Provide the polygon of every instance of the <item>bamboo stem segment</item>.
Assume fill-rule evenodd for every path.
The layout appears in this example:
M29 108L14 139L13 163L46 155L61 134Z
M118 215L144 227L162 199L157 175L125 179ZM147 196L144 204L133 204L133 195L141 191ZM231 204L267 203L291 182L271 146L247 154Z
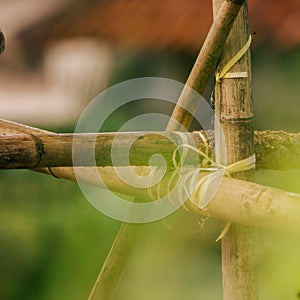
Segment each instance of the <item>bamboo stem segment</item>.
M172 114L172 116L166 130L177 130L188 129L193 119L193 115L196 111L199 105L198 100L192 96L192 90L196 91L201 95L202 95L210 79L211 75L214 71L218 60L223 50L225 44L241 6L246 0L234 1L223 1L219 11L207 36L190 74L188 78L184 89ZM189 111L185 110L186 107Z
M220 156L217 160L217 162L228 165L246 158L254 154L253 108L251 96L251 78L250 53L248 50L245 55L237 62L233 66L229 71L238 74L247 74L247 78L239 78L221 79L221 81L216 83L215 97L215 104L216 114L219 118L221 126L225 139L226 157ZM223 290L223 300L253 300L258 299L258 287L255 263L256 228L245 226L238 224L232 224L228 232L221 241ZM234 24L218 66L219 71L243 48L249 38L247 5L244 5L241 10ZM233 177L247 180L253 180L254 170L242 172ZM221 4L221 0L213 0L215 16L219 8Z
M225 221L231 221L240 224L257 227L275 229L282 229L300 231L300 195L282 190L253 183L237 179L224 177L216 195L205 211L201 210L197 205L200 196L196 193L191 196L187 203L190 210L196 214L207 216L207 213L213 218ZM97 168L100 174L103 182L98 182L90 168L79 167L86 174L81 178L81 182L88 184L107 188L112 191L122 194L133 195L146 200L153 201L149 197L149 192L145 189L138 189L128 185L118 177L115 169L111 167ZM55 175L60 178L75 181L74 168L55 168ZM149 172L149 167L133 167L135 173L146 176ZM168 175L160 187L160 192L163 197L167 192ZM205 175L199 176L199 180ZM153 187L154 193L157 187Z
M209 205L206 212L201 210L196 206L198 195L192 195L189 201L189 208L195 213L201 215L207 215L208 211L210 217L226 221L232 221L241 224L269 228L285 228L300 231L300 195L295 194L277 189L266 187L253 183L231 178L224 178L219 190L214 199ZM89 167L77 167L82 169L85 174L82 176L81 181L87 184L108 188L112 191L135 196L146 199L150 197L148 193L145 189L137 189L124 183L118 176L113 167L100 167L98 170L105 185L97 180L94 176L94 172ZM52 134L46 131L0 119L0 134L24 133L41 134ZM49 169L48 168L36 169L36 171L67 180L76 181L73 167L58 167ZM284 140L288 139L288 135L284 133L270 133L271 144L267 143L269 148L281 141L275 137L283 135ZM149 174L149 167L132 167L135 173L140 174L141 176ZM166 185L162 184L161 189L162 196L167 190ZM269 132L264 132L261 140L262 144L264 140L264 134L269 134ZM260 132L256 134L260 137Z
M184 89L178 103L175 107L174 111L166 129L168 131L185 128L188 128L192 120L195 111L199 104L195 101L191 95L191 88L202 94L207 84L222 50L240 6L226 1L223 5L217 20L213 25L206 39ZM135 228L136 224L124 225L115 240L115 244L118 244L127 237L130 240L135 241L137 234ZM108 269L104 269L99 276L99 282L95 284L95 289L100 286L106 275L110 276L112 271ZM121 251L120 249L111 249L116 255L120 255ZM99 298L108 300L113 298L103 297L103 293L99 293ZM131 250L124 253L125 257L128 258L131 252ZM182 103L185 108L188 108L189 112L181 108ZM122 270L118 269L117 277L119 274ZM109 255L108 259L114 255ZM130 245L133 247L134 242Z
M263 186L255 183L232 178L224 177L217 193L204 212L198 206L199 198L199 194L195 192L188 200L186 204L190 211L198 215L209 215L213 218L221 220L225 222L230 221L249 226L279 230L284 230L300 232L300 195L293 193L270 187ZM153 201L149 196L149 191L131 186L121 180L113 167L97 168L103 181L101 182L95 178L92 168L79 167L84 174L81 179L81 182L88 184L107 188L112 191L122 194L132 195L146 200ZM56 176L66 179L76 181L73 168L54 168ZM168 173L160 185L160 195L163 196L168 193L168 183L170 178ZM149 172L149 167L132 167L135 173L145 177ZM206 174L204 173L198 176L200 181ZM155 194L157 186L153 186L153 194ZM128 167L119 167L123 169Z
M226 221L233 221L240 224L269 228L286 228L289 230L300 230L300 195L295 194L277 189L266 187L253 183L231 178L224 178L219 190L214 199L207 207L208 211L203 211L196 206L198 195L192 195L189 201L191 210L195 213L201 215L207 215L208 212L212 218L220 219ZM113 191L125 194L132 195L146 199L149 197L148 192L144 189L137 189L124 183L118 176L113 167L100 167L98 170L106 187ZM48 133L48 132L27 126L7 121L0 120L0 134L17 133ZM76 181L73 167L58 167L56 168L51 168L51 173L48 168L37 169L37 171L66 180ZM104 187L104 184L98 181L94 176L92 168L80 167L85 173L81 181L87 184L96 185ZM149 173L148 167L134 167L134 172L143 176ZM167 188L162 184L162 195L166 192ZM278 134L270 134L272 142ZM283 135L283 137L288 139L286 133L278 133ZM275 140L279 143L280 139ZM267 144L271 147L273 144Z
M131 132L109 133L87 134L54 134L50 133L28 134L11 134L11 129L1 128L1 119L0 122L0 169L15 169L23 168L28 169L48 167L69 167L73 166L72 155L73 140L76 139L82 154L82 160L77 162L77 166L92 166L96 163L98 167L115 166L128 166L123 162L112 162L111 151L113 144L116 153L123 153L125 149L131 149L128 153L130 165L137 166L145 166L149 165L149 159L155 154L161 155L165 160L168 167L173 168L172 156L176 146L173 141L180 143L180 137L185 136L185 140L190 141L199 149L203 152L207 151L211 152L211 146L207 150L207 146L200 137L199 132L187 132L178 134L177 132ZM283 170L295 169L300 168L300 134L287 133L280 131L256 131L254 134L256 160L256 169ZM214 139L213 132L201 132L202 135L209 134L209 144L214 145ZM196 156L191 155L187 157L186 164L194 165ZM95 150L95 159L90 159L89 153ZM29 129L26 126L19 124L19 128ZM131 146L127 141L136 140Z
M159 154L163 156L169 166L172 166L172 155L176 148L174 141L179 145L180 143L180 135L175 132L122 132L118 133L78 134L12 134L7 134L0 136L0 169L12 169L25 168L29 169L47 167L84 166L126 166L128 165L147 166L152 155ZM192 143L194 138L199 147L204 151L206 146L197 134L185 133L185 137ZM72 157L72 153L73 147L77 147L77 151L80 152L80 158L73 162ZM129 162L125 159L114 161L112 156L119 155L129 156ZM136 140L131 146L131 140ZM193 164L191 158L189 163ZM95 156L90 154L95 152Z

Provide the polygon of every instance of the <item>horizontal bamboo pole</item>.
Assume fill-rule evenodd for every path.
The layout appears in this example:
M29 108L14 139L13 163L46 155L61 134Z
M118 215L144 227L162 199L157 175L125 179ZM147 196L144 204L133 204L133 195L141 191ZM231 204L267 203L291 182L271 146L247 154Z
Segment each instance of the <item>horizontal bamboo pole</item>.
M232 178L224 177L221 185L217 193L214 198L204 211L198 208L198 203L200 198L198 193L194 193L190 198L188 204L189 209L198 214L209 215L214 218L235 223L257 227L284 229L300 231L300 195L282 190L264 186L254 183ZM202 174L198 176L200 180L206 174Z
M232 178L224 177L221 185L216 195L205 211L198 208L199 195L196 193L191 196L187 203L188 209L196 214L203 215L222 220L235 222L240 224L268 228L296 230L300 230L300 195L282 190L264 186L254 183ZM128 185L118 177L114 168L112 167L97 168L102 180L95 178L95 174L93 168L83 167L77 167L80 171L80 181L84 183L101 187L105 187L115 192L131 195L147 200L154 200L149 198L149 192L145 189L138 189ZM76 181L73 168L65 167L67 168L54 168L55 172L55 176L74 181ZM149 174L149 167L132 167L135 173L141 176L145 176ZM167 185L169 177L165 176L159 188L161 196L167 193ZM152 189L154 196L157 191L157 185ZM204 176L208 174L200 174L199 180ZM119 167L118 169L129 167Z
M112 166L111 153L111 147L113 143L116 153L123 153L125 149L129 147L129 140L137 140L133 144L130 150L130 164L137 166L145 166L149 164L150 157L154 154L161 154L165 159L167 164L172 165L172 155L177 146L171 141L175 141L178 145L182 143L181 138L182 134L199 149L205 152L206 147L198 132L187 133L167 132L141 132L119 133L79 134L54 134L50 133L28 134L21 134L11 135L9 130L0 129L2 132L0 139L0 168L5 169L25 168L29 169L47 167L59 167L72 166L72 144L75 136L77 143L80 147L81 159L76 166L93 166L94 162L90 157L95 145L95 159L98 166ZM255 131L255 150L257 159L256 168L261 169L286 170L300 168L300 134L287 133L280 131ZM187 163L192 164L195 162L195 156L191 155L187 157ZM214 144L212 132L209 132L211 144ZM127 164L120 162L115 166L126 166Z
M50 134L40 134L36 135L30 134L22 134L2 136L0 140L0 168L5 169L27 168L31 169L39 167L58 167L73 166L72 157L72 151L73 141L76 140L76 144L80 153L80 158L75 166L94 166L94 156L89 154L95 152L95 159L98 166L125 166L129 164L124 161L113 164L111 156L112 145L114 145L115 153L120 154L124 153L125 149L130 145L128 141L132 139L137 140L132 146L130 150L130 165L145 166L149 165L149 159L154 154L160 154L165 158L167 163L172 164L172 156L176 146L171 140L176 140L180 145L180 135L175 132L155 132L149 133L145 132L139 133L131 132L133 133L110 133L88 134L58 134L54 135ZM205 144L200 141L199 135L186 133L186 135L191 142L194 137L198 147L205 151ZM191 163L193 162L192 157L188 157Z
M230 178L224 178L220 187L214 199L208 206L206 211L200 210L197 206L197 202L200 196L196 194L192 195L188 202L188 206L190 210L200 215L209 215L214 218L246 225L258 226L263 227L288 228L294 230L300 230L300 196L296 194L268 187L263 186L253 183ZM77 167L81 172L81 182L102 187L106 187L115 192L131 195L149 200L149 193L144 189L137 189L128 185L119 178L113 167L99 167L98 171L102 178L102 182L95 178L93 168L85 167ZM36 134L49 132L7 121L0 120L0 134L23 133L21 132ZM36 169L36 171L55 176L55 177L73 181L77 180L75 176L73 167L59 167L55 168L46 168ZM135 173L144 176L149 175L149 167L132 167ZM160 193L166 193L166 185L161 184ZM123 169L129 167L119 167Z

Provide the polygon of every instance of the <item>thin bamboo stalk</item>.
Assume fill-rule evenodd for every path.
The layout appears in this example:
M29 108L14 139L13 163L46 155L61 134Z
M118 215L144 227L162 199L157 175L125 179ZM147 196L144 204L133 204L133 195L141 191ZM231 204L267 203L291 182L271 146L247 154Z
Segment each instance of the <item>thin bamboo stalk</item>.
M88 300L99 299L112 299L115 295L117 287L124 269L128 261L129 257L128 253L131 253L136 242L136 240L142 228L142 224L137 224L123 223L116 237L108 255L101 269L101 271L96 281L88 299Z
M247 72L248 78L238 78L222 79L221 82L217 83L215 95L215 104L216 114L220 120L222 130L225 137L226 157L221 156L216 160L225 165L233 163L249 157L254 154L253 108L251 96L251 74L250 51L247 52L232 68L229 72ZM258 284L255 264L256 230L255 228L238 224L232 224L228 232L221 241L222 265L223 291L223 300L253 300L258 299ZM242 8L234 24L218 66L221 71L225 66L246 43L249 37L247 5L245 4ZM254 176L254 170L238 173L234 177L246 180L253 180ZM215 16L218 14L218 9L222 4L222 0L213 0ZM222 200L227 203L225 199Z
M192 120L195 111L199 104L192 98L190 87L202 94L207 84L222 50L240 6L226 0L220 11L220 13L216 21L213 25L206 39L185 87L175 108L169 123L168 124L166 130L169 131L178 129L179 131L184 127L188 128ZM115 241L115 244L119 244L121 240L123 240L129 236L129 240L135 241L136 232L133 228L139 225L133 224L128 224L123 226ZM107 276L110 277L112 271L108 269L104 269L100 274L93 290L97 290ZM117 248L113 248L107 259L109 260L118 255L121 250ZM103 293L101 292L92 299L103 299ZM114 276L120 277L123 265L117 269L119 271ZM127 251L125 254L126 258L129 256L131 251ZM113 298L104 298L108 300ZM184 109L179 105L183 105ZM188 113L185 109L189 109ZM110 288L116 288L116 284L115 286Z
M77 162L77 166L93 166L96 161L97 166L112 166L111 152L112 144L114 145L116 153L122 153L130 146L128 141L133 139L137 141L132 146L128 154L130 158L130 164L134 166L148 166L151 155L158 154L163 156L168 166L172 168L172 155L177 146L171 141L176 141L180 145L180 139L184 135L188 141L193 142L195 147L204 152L206 151L206 147L198 132L190 132L180 133L180 138L176 132L133 132L111 133L85 134L28 134L10 134L10 130L1 129L1 119L0 121L0 168L5 169L24 168L29 169L47 167L60 167L73 166L72 157L72 153L73 139L75 138L82 154L82 160ZM283 170L287 170L300 168L300 134L287 133L280 131L256 131L254 134L256 160L256 169ZM196 157L190 154L185 163L193 165ZM210 145L214 145L214 139L213 132L209 132ZM95 151L95 161L89 158L91 151ZM114 166L127 166L122 162L115 162ZM21 128L25 125L19 124L18 126ZM202 136L206 132L201 132ZM208 151L211 152L210 146Z
M172 118L167 126L167 130L171 131L176 130L181 130L184 128L188 129L193 119L193 115L196 111L199 105L198 100L193 97L192 90L196 91L201 95L202 95L210 79L211 75L214 71L218 60L219 59L234 22L242 5L246 0L228 0L223 2L204 43L192 70L188 78L184 89L172 114Z

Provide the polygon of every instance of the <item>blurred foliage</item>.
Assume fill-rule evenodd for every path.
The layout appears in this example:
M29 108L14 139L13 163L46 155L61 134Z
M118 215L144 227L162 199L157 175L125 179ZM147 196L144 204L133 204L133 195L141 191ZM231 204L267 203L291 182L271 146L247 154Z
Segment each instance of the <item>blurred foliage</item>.
M25 299L70 299L77 300L87 298L120 224L104 216L94 209L83 196L76 184L29 171L0 171L0 178L0 299L10 300ZM206 222L203 231L200 218L181 210L164 220L146 225L125 272L116 299L146 300L155 299L173 300L190 299L221 299L222 282L221 277L220 244L214 241L219 233L219 223L210 219ZM253 54L253 90L256 118L256 127L260 129L280 129L290 131L300 131L298 119L300 86L298 72L300 65L300 55L297 51L284 54L274 54L268 49L262 49ZM296 299L300 289L299 281L300 269L298 232L288 234L265 231L260 231L258 253L259 277L261 289L261 299ZM193 62L193 59L166 56L150 58L143 56L122 61L111 83L139 76L155 76L170 77L183 82ZM300 171L280 172L262 170L257 173L257 182L300 193L299 183ZM69 128L51 128L60 132L72 131L75 126L71 124Z
M258 129L264 129L281 130L293 132L300 132L299 113L300 78L299 74L300 60L300 53L298 48L288 53L282 54L277 53L271 48L266 48L253 52L253 95L255 115L255 127Z
M86 299L99 268L104 259L119 225L111 220L98 213L81 195L75 183L61 181L52 177L26 171L2 171L0 175L1 179L0 193L1 197L0 226L0 299Z
M1 197L0 226L0 299L86 299L118 229L120 224L104 216L94 209L81 194L76 184L29 171L2 171L0 175L1 181L0 193ZM162 221L146 225L129 265L117 299L142 299L152 299L164 294L164 299L181 299L186 293L209 295L213 290L213 295L220 296L221 288L221 273L219 267L219 247L211 236L216 237L219 229L213 224L205 227L209 232L203 233L198 223L200 218L181 211ZM198 279L209 285L198 291ZM174 289L174 284L179 285L179 281L184 285L178 290ZM209 289L219 281L219 289ZM144 295L144 289L150 290Z

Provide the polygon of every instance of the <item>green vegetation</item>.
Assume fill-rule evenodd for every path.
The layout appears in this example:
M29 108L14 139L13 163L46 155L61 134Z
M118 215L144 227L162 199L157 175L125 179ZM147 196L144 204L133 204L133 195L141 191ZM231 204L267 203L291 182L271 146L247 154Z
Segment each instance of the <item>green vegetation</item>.
M86 299L92 287L120 224L104 216L94 209L84 197L76 184L29 171L0 171L0 299L9 300L27 300ZM118 300L158 299L171 300L194 299L221 299L221 287L220 244L214 241L220 231L218 222L208 219L202 231L199 218L181 210L164 220L146 225L126 270L117 296ZM300 55L296 52L278 56L262 51L255 53L253 61L254 67L253 84L256 119L256 128L261 129L279 129L295 132L300 132L298 102L300 89L298 72L300 63ZM258 261L261 299L297 299L297 295L300 291L300 266L299 253L300 243L298 233L272 232L264 230L259 233L259 254ZM279 172L267 171L258 171L256 180L260 183L300 193L299 181L300 171ZM187 70L171 70L173 74L184 74Z

